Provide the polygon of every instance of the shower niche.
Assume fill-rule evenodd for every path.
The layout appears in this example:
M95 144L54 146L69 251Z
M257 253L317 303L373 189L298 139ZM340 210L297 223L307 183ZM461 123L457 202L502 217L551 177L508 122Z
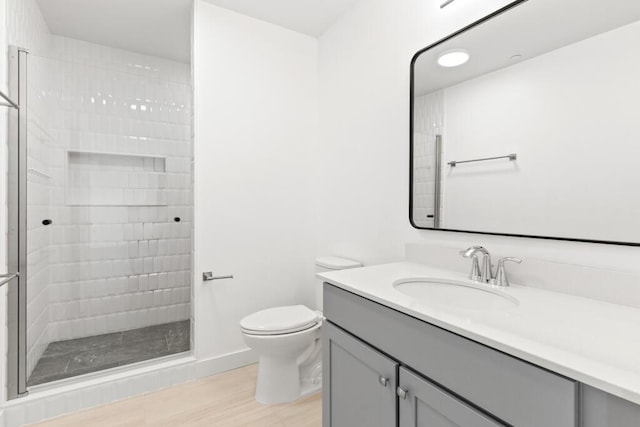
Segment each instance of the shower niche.
M167 184L166 163L167 158L137 155L72 151L68 151L67 162L67 179L66 192L68 205L85 206L167 206L167 199L165 189Z

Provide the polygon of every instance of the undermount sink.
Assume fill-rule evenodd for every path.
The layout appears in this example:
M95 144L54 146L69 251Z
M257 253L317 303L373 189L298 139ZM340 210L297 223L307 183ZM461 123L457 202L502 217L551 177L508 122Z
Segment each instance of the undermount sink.
M489 285L469 283L455 280L432 278L408 278L395 281L393 285L394 289L421 302L439 304L457 308L477 310L505 309L519 306L518 300L512 296L498 290L492 289Z

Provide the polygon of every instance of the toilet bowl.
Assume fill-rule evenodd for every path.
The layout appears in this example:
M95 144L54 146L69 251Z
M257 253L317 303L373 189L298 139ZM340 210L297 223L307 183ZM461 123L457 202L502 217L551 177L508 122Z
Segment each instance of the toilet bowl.
M273 308L261 311L248 316L241 321L241 328L245 343L259 355L259 366L255 397L258 402L268 404L288 402L315 391L313 381L302 382L300 369L301 365L308 360L302 356L313 353L316 347L320 348L321 330L322 319L319 314L302 305ZM319 388L321 382L317 381L315 389Z
M259 355L258 372L255 397L259 403L272 404L289 402L316 392L321 388L322 362L321 340L322 314L322 280L316 280L316 310L300 305L274 307L259 311L243 318L239 324L245 343ZM321 257L316 260L316 272L361 267L360 263L342 258L332 257Z

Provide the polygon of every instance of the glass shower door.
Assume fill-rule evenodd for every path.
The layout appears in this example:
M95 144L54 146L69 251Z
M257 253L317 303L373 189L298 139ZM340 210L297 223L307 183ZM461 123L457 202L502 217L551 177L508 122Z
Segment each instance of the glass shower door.
M190 85L187 78L175 82L176 69L188 75L188 66L175 68L170 77L157 70L144 73L146 58L139 54L133 68L130 55L118 62L117 50L106 63L98 56L69 55L77 42L70 41L65 52L52 52L50 56L29 55L27 71L26 170L22 171L26 184L26 312L25 375L28 387L184 352L190 350L191 286L191 238L192 210Z

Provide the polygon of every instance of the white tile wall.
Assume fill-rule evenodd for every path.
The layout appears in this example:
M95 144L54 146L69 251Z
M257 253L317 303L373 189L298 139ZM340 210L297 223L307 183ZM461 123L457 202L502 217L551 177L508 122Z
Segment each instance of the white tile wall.
M29 288L27 299L28 325L27 336L27 364L28 374L32 371L37 361L49 342L49 261L51 253L50 242L50 231L41 224L42 219L49 218L51 195L51 188L47 174L41 173L47 169L46 164L51 155L50 147L52 139L48 124L48 118L45 98L34 98L28 116L28 128L27 136L29 143L28 203L29 207L27 245L28 243L27 277ZM52 37L35 0L6 0L7 22L7 39L9 44L29 49L32 54L42 54L51 50ZM41 65L36 63L29 68L29 78L35 87L46 87L51 85L53 78Z
M7 0L9 43L30 49L28 78L29 98L28 286L28 373L32 371L49 342L181 320L190 319L192 199L192 150L190 65L51 35L34 0ZM54 224L44 227L42 219L52 219Z
M74 151L68 151L67 163L66 200L67 205L88 206L160 206L167 205L165 189L167 185L166 164L166 159L162 157Z
M36 0L6 0L7 29L6 27L8 44L29 49L31 52L39 54L50 51L51 45L51 34L47 25L40 11Z
M426 216L434 214L435 200L435 145L436 135L442 135L441 189L440 196L440 228L445 227L445 222L443 205L445 186L446 163L444 159L446 140L444 133L444 104L443 91L438 91L433 93L421 96L415 98L414 103L413 156L414 162L412 166L414 174L413 201L413 219L416 224L423 227L433 227L434 220Z
M46 89L48 96L55 100L53 119L50 127L58 144L51 158L54 190L52 200L54 223L51 227L51 244L56 253L51 263L50 293L50 340L55 341L188 319L190 314L192 200L190 71L188 65L54 36L54 48L49 58L36 58L47 63L61 75L60 86Z

